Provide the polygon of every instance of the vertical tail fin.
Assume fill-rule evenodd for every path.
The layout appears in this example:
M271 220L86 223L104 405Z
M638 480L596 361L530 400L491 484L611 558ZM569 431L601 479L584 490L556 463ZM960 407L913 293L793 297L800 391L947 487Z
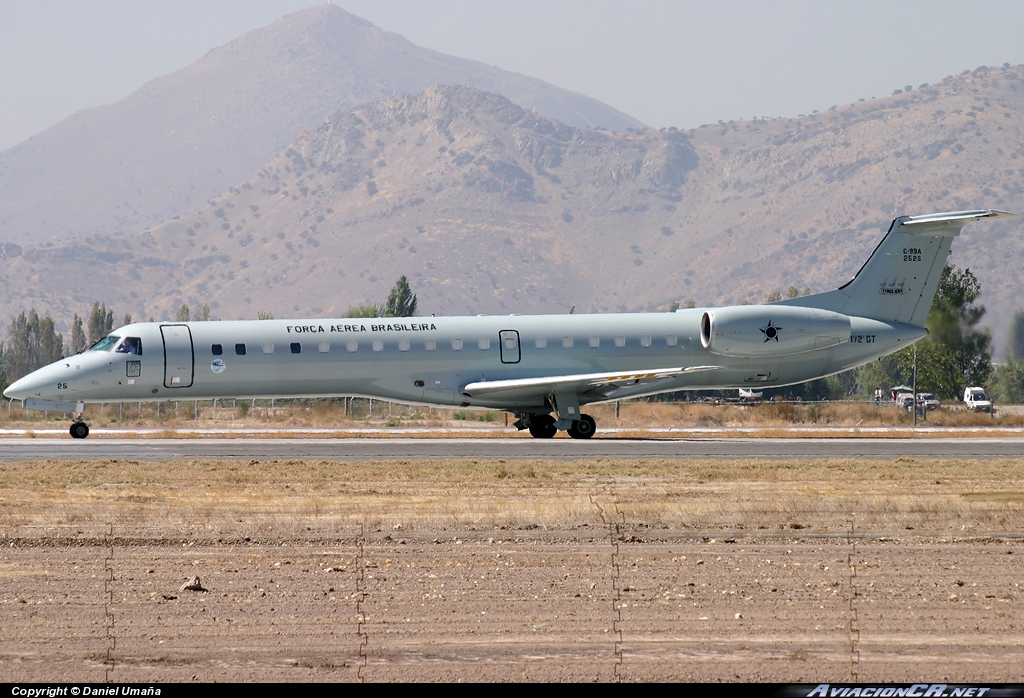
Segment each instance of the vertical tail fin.
M895 219L886 235L853 279L838 289L820 294L784 300L778 303L835 311L850 316L866 317L886 321L892 321L923 327L931 307L953 238L959 235L964 224L985 218L1008 217L1016 214L993 210L976 210L901 217Z

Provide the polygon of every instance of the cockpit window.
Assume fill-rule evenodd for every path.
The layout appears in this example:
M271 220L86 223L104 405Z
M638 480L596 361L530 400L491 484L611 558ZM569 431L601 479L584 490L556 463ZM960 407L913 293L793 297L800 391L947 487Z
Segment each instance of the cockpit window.
M118 336L110 335L98 341L87 350L90 351L109 351L122 339Z
M134 337L126 337L121 344L117 347L116 352L137 355L141 355L143 352L140 338Z

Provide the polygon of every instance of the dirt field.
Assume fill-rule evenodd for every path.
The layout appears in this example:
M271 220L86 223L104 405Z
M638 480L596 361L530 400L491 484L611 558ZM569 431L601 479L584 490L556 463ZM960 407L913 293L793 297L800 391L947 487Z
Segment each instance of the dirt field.
M798 461L376 462L59 462L0 463L0 681L449 681L492 680L869 681L1024 682L1024 545L1024 461ZM194 574L207 591L178 590Z

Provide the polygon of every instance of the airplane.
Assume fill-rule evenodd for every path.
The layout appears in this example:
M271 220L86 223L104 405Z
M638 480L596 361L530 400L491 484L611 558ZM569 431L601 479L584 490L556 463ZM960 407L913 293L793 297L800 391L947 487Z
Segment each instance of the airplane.
M580 409L589 404L681 390L737 389L752 390L801 383L847 370L907 347L928 334L925 324L953 238L971 221L1016 215L991 209L898 217L853 280L833 291L768 303L659 313L176 322L136 323L121 327L83 352L48 365L14 382L3 393L28 408L71 414L70 436L85 439L90 431L83 419L86 404L95 402L185 400L220 398L361 396L416 404L498 409L516 415L515 426L537 438L553 438L559 430L578 440L593 437L597 422Z

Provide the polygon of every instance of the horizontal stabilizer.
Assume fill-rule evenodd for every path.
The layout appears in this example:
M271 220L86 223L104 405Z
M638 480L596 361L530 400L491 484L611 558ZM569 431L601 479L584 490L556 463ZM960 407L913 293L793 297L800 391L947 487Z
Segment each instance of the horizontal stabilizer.
M545 397L554 392L583 394L596 389L610 386L621 387L664 380L694 372L717 370L720 366L694 366L633 371L583 374L474 382L465 386L461 392L468 397L475 398L486 397L519 398L533 395Z
M941 235L940 231L944 229L949 230L949 236L957 236L964 224L986 218L995 218L1012 217L1017 214L989 209L984 210L938 213L906 217L902 225L912 228L913 233L924 233L934 235Z

